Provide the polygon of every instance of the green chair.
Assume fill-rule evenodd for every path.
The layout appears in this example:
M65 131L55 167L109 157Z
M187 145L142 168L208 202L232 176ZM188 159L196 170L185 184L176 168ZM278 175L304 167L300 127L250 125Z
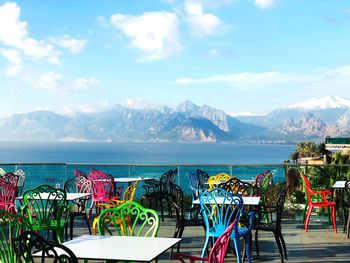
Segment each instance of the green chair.
M22 211L24 215L28 219L30 226L30 230L35 231L53 231L55 237L60 244L64 241L64 227L67 220L67 215L68 207L66 199L66 191L62 189L55 188L49 185L41 185L36 188L25 191L23 195L23 204Z
M136 236L153 237L157 236L159 228L159 217L156 211L151 209L146 208L137 202L133 201L128 201L117 207L106 209L102 211L98 219L98 230L100 235L105 235L105 233L114 234L122 236Z
M4 210L0 210L0 262L5 263L13 263L18 262L12 245L12 239L18 236L21 231L28 229L28 225L25 219L20 215L12 214Z

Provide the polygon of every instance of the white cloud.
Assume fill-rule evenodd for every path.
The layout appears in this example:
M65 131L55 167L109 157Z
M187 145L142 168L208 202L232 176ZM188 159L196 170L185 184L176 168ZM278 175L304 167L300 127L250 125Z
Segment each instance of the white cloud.
M138 16L115 14L110 17L110 23L116 28L120 30L125 35L131 39L131 45L145 53L144 60L161 59L166 58L172 55L182 48L179 39L178 19L175 13L168 12L162 11L164 12L148 12Z
M5 49L1 51L1 54L13 65L11 65L6 68L6 72L5 72L7 76L13 77L17 76L21 73L22 69L22 59L18 51L14 49Z
M37 40L30 37L29 36L27 28L28 27L27 22L20 20L20 7L15 3L8 2L1 6L0 7L0 24L5 26L0 26L0 42L10 47L14 47L20 50L22 50L25 55L36 59L40 59L45 58L51 63L56 64L60 64L59 60L60 52L56 50L52 45L48 44L41 40Z
M87 43L87 41L83 39L80 39L74 38L68 35L65 35L59 38L52 38L52 42L61 47L68 49L71 53L76 54L82 52L85 47Z
M185 77L179 78L175 81L180 84L210 84L227 85L243 89L258 89L266 87L289 88L300 88L301 90L306 88L310 89L315 88L319 90L330 92L329 91L330 86L334 90L342 90L350 88L350 65L347 65L334 68L316 69L309 73L305 73L273 71L258 73L248 72L229 74L215 75L203 78L197 78Z
M201 0L187 0L184 5L184 9L187 16L185 20L191 29L193 35L200 38L216 33L218 28L222 25L221 19L212 14L203 12L203 6Z
M121 104L129 108L138 109L150 108L155 109L162 107L163 106L159 103L150 98L127 98L124 103Z
M62 94L66 94L83 90L87 89L90 86L97 85L98 81L94 78L77 78L69 81L65 81L63 77L60 73L52 72L53 71L40 75L35 86L37 89L41 89L46 90L57 92Z
M273 7L277 2L277 0L254 0L254 4L260 8L265 9Z

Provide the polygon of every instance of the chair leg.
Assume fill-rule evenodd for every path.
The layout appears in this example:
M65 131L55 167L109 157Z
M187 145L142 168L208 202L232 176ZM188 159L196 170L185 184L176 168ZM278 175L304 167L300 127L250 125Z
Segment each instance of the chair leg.
M258 239L258 228L255 233L255 247L257 255L258 256L259 256L259 252Z
M284 256L287 261L287 251L285 241L284 239L281 231L279 231L278 234L280 238L280 242L281 241L284 253Z
M182 237L185 227L183 224L180 229L180 231L178 237L178 238L182 238ZM180 243L179 241L177 249L177 253L179 253L181 241Z
M241 256L240 249L239 238L233 238L235 250L236 251L237 263L241 263Z
M245 254L243 254L243 258L242 262L244 263L244 261L245 255L246 255L248 262L249 263L251 263L250 252L251 246L250 248L251 241L251 237L249 233L245 238Z
M74 221L74 214L71 214L70 219L70 239L72 240L73 239L73 235Z
M90 225L87 217L86 213L83 214L83 219L84 219L88 228L89 234L91 235L92 234Z
M282 247L279 237L278 233L274 233L274 235L278 249L281 257L281 261L282 263L284 262L284 258L283 254Z
M313 210L313 207L312 206L308 207L308 208L305 221L305 232L309 231L308 230L308 226L312 210Z
M206 238L202 252L201 257L204 258L208 248L209 237L210 236L206 235Z
M331 207L331 215L333 228L336 233L337 233L336 218L336 209L335 205Z
M349 209L348 215L347 226L347 236L349 240L350 237L350 206Z
M159 200L160 202L159 201L160 205L160 210L161 214L162 222L164 222L164 217L163 204L162 199Z

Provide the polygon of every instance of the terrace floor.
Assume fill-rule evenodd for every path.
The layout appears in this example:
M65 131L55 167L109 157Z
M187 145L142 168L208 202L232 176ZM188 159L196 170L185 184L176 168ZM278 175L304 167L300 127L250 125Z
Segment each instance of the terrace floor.
M308 233L304 232L301 218L293 219L287 219L283 220L283 233L287 247L288 257L287 263L302 262L321 262L325 263L338 262L350 262L350 241L342 230L343 225L338 222L338 233L334 233L333 229L329 224L326 217L319 217L313 216L310 220L309 229ZM268 232L259 232L259 240L260 256L257 258L255 248L253 241L253 248L251 262L281 262L277 247L272 233ZM202 227L189 227L185 229L183 238L181 244L181 252L196 255L200 255L204 242L204 231ZM165 237L172 237L175 227L175 218L165 218L165 221L161 223L158 236ZM81 225L80 220L76 220L77 227L74 231L76 235L87 234L87 229ZM160 257L159 262L169 262L169 251ZM235 256L230 252L226 258L225 262L236 262Z

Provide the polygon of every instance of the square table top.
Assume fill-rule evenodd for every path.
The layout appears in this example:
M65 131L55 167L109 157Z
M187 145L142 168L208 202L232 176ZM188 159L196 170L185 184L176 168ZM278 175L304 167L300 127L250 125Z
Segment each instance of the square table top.
M143 181L153 179L155 178L143 177L120 177L118 178L114 178L114 182L125 183L130 183L136 181Z
M332 188L345 188L345 185L346 181L336 181L334 185L333 184Z
M259 205L260 199L260 197L251 197L243 196L243 204L246 205ZM216 200L217 203L222 203L223 201L223 197L217 197ZM200 204L200 202L199 198L195 200L194 199L193 204ZM230 204L231 202L230 203L227 199L227 204ZM214 201L213 203L215 204Z
M66 200L69 201L73 201L82 198L86 197L91 196L91 193L67 193L66 196ZM40 196L41 199L49 199L49 193L41 193ZM23 196L19 196L21 197L17 197L16 199L21 200L23 199ZM50 196L50 198L51 200L56 199L52 196ZM39 200L39 197L38 198Z
M106 236L84 235L63 243L63 245L67 247L75 254L78 259L99 260L135 261L148 262L153 260L170 248L180 242L181 238L148 237L120 236Z

